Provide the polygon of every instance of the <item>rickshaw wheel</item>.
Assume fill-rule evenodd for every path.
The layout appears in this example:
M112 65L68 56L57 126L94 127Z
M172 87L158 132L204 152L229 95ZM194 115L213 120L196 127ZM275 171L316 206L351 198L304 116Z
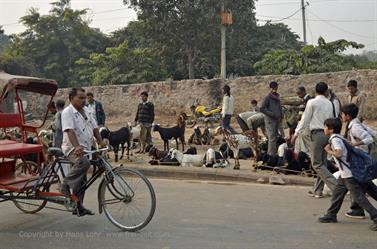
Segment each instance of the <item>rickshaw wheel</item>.
M46 200L40 200L26 199L23 199L19 200L13 200L14 205L20 210L25 213L29 214L33 214L38 212L40 211L46 206L47 202ZM21 193L18 196L28 197L28 193Z

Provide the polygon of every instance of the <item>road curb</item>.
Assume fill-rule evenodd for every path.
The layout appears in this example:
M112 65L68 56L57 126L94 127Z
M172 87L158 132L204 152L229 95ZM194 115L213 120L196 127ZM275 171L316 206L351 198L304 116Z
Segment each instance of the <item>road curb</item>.
M218 169L196 168L198 169L188 168L190 169L182 168L170 168L152 167L132 166L128 168L130 168L138 170L148 177L155 178L178 179L201 180L221 181L244 182L257 182L257 180L263 179L261 182L268 183L271 176L276 176L281 177L285 184L290 185L296 185L313 186L315 179L307 177L278 174L268 173L252 172L237 171L231 171L227 172L224 170Z

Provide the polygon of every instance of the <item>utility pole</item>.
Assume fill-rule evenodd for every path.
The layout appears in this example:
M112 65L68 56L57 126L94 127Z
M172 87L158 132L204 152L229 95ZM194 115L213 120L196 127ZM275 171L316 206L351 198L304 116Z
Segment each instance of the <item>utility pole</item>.
M302 15L303 27L303 38L305 46L307 44L306 33L306 25L305 10L306 6L304 2L304 0L301 0Z
M225 79L226 77L226 27L222 20L221 27L221 71L220 75L222 79ZM225 11L225 7L223 2L221 10L222 15L221 16L223 19L223 14Z

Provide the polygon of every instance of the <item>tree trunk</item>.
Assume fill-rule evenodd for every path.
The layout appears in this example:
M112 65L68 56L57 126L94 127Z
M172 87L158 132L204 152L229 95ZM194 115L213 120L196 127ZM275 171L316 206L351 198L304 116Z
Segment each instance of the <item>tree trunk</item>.
M194 61L193 52L190 50L188 50L188 67L189 75L189 79L194 79L195 75L194 77Z

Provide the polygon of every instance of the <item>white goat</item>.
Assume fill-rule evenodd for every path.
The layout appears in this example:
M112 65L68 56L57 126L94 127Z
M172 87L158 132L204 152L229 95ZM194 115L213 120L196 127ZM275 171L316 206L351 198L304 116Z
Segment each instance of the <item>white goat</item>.
M183 167L192 166L200 167L203 166L203 160L204 156L202 155L196 155L184 154L178 150L174 149L170 149L169 153L172 159L174 158L178 160L178 161Z
M216 152L213 148L209 148L206 153L204 161L204 164L206 167L221 168L225 167L229 165L229 162L224 158L220 152Z

